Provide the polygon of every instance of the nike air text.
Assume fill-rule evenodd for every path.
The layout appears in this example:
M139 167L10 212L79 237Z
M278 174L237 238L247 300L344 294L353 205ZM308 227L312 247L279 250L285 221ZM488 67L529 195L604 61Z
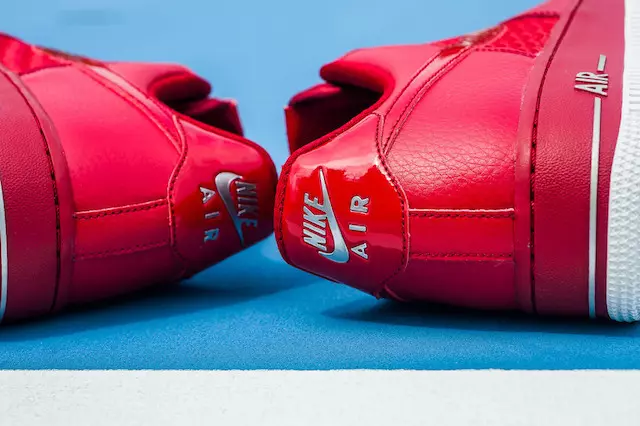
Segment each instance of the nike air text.
M331 204L323 170L319 171L323 201L319 201L318 197L313 197L308 193L304 193L303 220L303 241L310 246L318 250L319 254L336 263L346 263L349 259L349 251ZM351 201L350 212L360 215L366 215L369 211L369 198L364 198L360 196L354 196ZM368 260L367 243L363 242L351 248L350 251L363 259ZM359 223L350 223L348 228L351 233L366 234L367 230L366 225ZM333 241L333 251L329 252L327 245L329 235L326 228L330 230Z
M577 72L575 89L604 97L608 97L609 81L609 75L604 73L606 65L607 59L606 55L600 55L597 67L598 73L588 72Z
M231 217L234 227L242 245L244 245L243 227L257 227L259 214L258 207L258 196L255 184L243 181L241 176L228 172L219 173L215 178L215 182L216 190L201 186L200 191L202 194L202 201L205 206L217 195L219 195L226 209ZM204 242L217 241L220 232L219 228L204 230ZM209 211L204 214L204 218L208 221L220 218L220 211ZM234 201L231 192L231 186L235 182L236 201Z

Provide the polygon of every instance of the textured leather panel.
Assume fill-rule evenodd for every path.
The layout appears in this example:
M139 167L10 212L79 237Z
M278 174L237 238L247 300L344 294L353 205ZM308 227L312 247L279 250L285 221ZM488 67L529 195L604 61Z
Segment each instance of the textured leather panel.
M406 122L388 156L390 168L397 177L406 193L411 208L480 209L513 208L514 161L518 119L523 88L532 65L532 60L526 57L495 52L474 52L435 85L422 99ZM509 73L495 72L507 68Z
M600 282L595 285L602 288L606 261L606 222L608 206L608 183L620 121L620 106L622 101L623 39L623 1L610 2L608 13L601 14L601 3L596 0L584 0L578 9L558 47L556 54L549 66L542 90L538 118L533 181L533 238L534 256L533 274L537 312L547 314L565 314L588 315L590 307L589 288L594 279ZM576 89L576 75L584 72L606 75L609 82L603 95ZM597 151L593 151L595 107L598 100L601 104L601 119L597 121L600 138ZM604 38L592 28L609 28L610 35ZM601 53L607 56L604 71L598 71ZM597 176L592 176L593 156L597 155ZM590 249L596 252L595 265L590 266ZM592 214L597 215L594 223L590 223ZM592 199L592 188L595 192L596 199Z
M518 130L518 136L516 154L516 178L514 190L515 194L515 206L516 214L514 226L516 275L515 283L517 290L518 303L521 309L530 313L535 312L533 273L534 255L535 248L533 244L533 201L532 180L536 174L533 165L535 158L535 144L541 87L547 72L547 64L553 59L555 52L555 47L563 35L567 24L572 16L571 12L577 5L579 0L554 0L546 3L543 8L537 8L535 13L551 13L560 17L550 34L548 43L536 58L523 95Z
M6 225L7 246L1 248L7 252L8 288L6 294L0 294L6 301L6 317L11 318L20 314L36 315L48 312L53 304L57 285L56 278L60 254L56 232L58 222L55 201L56 185L52 177L52 166L47 151L48 147L40 122L25 98L24 90L15 76L11 77L0 66L0 155L3 160L0 164L0 176L2 180L2 194L4 206L3 219Z

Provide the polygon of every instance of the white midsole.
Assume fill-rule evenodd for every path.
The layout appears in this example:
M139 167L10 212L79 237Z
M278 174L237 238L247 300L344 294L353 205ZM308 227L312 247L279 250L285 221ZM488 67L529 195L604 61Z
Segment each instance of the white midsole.
M609 204L607 281L606 298L608 314L611 319L628 322L640 320L640 3L636 0L625 0L625 60L623 82L622 116L612 169Z

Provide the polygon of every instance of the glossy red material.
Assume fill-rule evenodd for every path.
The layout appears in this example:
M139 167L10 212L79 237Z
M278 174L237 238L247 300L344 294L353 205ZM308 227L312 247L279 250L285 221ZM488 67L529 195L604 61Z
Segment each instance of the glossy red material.
M602 0L553 0L485 31L432 44L359 49L322 68L321 75L326 82L294 97L285 111L292 155L284 168L278 187L275 229L280 249L287 262L316 274L357 287L376 296L409 301L430 301L487 309L516 309L544 314L588 315L589 193L594 100L574 88L577 73L594 69L601 53L610 56L607 70L617 81L610 86L603 121L599 186L598 227L597 311L606 317L605 299L607 190L620 117L623 47L624 1L615 0L602 12ZM355 223L367 226L352 232L354 217L347 208L352 196L368 198L371 208L369 215ZM348 248L365 243L369 259L351 255L345 262L335 262L333 245L344 239ZM318 197L321 213L335 216L339 228L305 214L306 193ZM332 210L320 193L319 170L325 170ZM592 28L607 28L611 35L604 38ZM383 204L384 212L373 210Z
M234 102L209 98L210 84L180 65L129 63L106 63L31 46L8 36L0 36L0 105L0 148L2 155L0 174L5 209L7 270L4 319L11 320L45 314L68 305L93 301L129 292L152 285L176 281L193 274L268 236L273 230L273 203L277 173L271 160L263 149L243 137Z
M351 261L342 264L326 259L322 262L318 261L318 248L311 246L305 250L296 250L287 254L288 260L316 274L325 276L327 271L324 262L333 264L328 278L348 282L354 286L376 295L384 294L385 283L404 267L406 262L404 255L407 239L404 233L407 221L406 212L403 208L404 197L386 175L385 166L378 161L377 141L380 118L373 115L358 124L349 132L306 155L302 155L289 172L293 188L287 193L279 216L291 218L285 231L279 236L283 245L296 244L309 225L314 225L313 221L304 219L304 215L316 214L327 215L309 202L315 200L319 203L330 203L338 220L339 232L342 236ZM351 137L359 137L359 132L365 132L372 137L368 144L356 143ZM329 239L324 252L335 251L337 235L332 234L333 239ZM329 201L321 189L321 172L331 197ZM352 230L353 226L361 227L356 231ZM320 227L327 232L327 225ZM322 231L315 234L322 236Z

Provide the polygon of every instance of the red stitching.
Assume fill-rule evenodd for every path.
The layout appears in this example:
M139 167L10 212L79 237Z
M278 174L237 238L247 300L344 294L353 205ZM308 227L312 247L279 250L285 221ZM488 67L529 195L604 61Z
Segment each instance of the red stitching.
M488 47L483 47L485 48L480 48L476 51L481 52L495 52L515 54L531 58L535 58L539 55L525 52L515 49L510 48Z
M509 259L513 258L513 253L459 253L455 252L447 253L435 253L427 252L425 253L412 253L411 256L412 258L421 259L446 258L479 258L502 259Z
M168 246L170 242L165 240L165 241L151 243L145 244L141 244L123 248L96 252L80 253L73 256L73 262L81 260L101 258L139 252L161 247Z
M168 201L170 213L169 220L169 224L171 236L170 244L172 250L183 266L180 275L181 277L185 274L187 269L186 264L186 259L181 254L177 248L176 242L177 240L176 234L175 217L174 188L182 168L186 162L188 151L188 144L185 137L183 129L176 117L177 116L173 116L173 120L180 138L182 145L182 152L181 157L171 177L168 189Z
M387 287L390 281L403 271L406 267L407 262L408 244L408 239L406 229L406 211L404 195L400 190L400 186L388 167L386 160L382 152L382 148L381 143L382 135L380 131L384 118L377 113L373 113L378 116L378 122L376 130L376 150L385 174L387 178L391 183L397 195L401 205L401 218L402 240L403 245L401 262L399 266L391 275L380 283L381 290L374 295L377 297L382 297L382 291L388 292Z
M457 213L453 212L449 213L441 212L409 212L410 216L415 217L427 218L444 219L469 218L478 219L514 219L515 215L513 211L509 211L507 212L494 212L490 213L486 212L477 213L471 212L463 212Z
M424 70L434 62L440 55L442 51L439 51L427 60L417 72L413 75L402 89L398 93L398 94L393 101L387 111L391 111L400 100L407 91L413 82L417 80ZM382 151L387 152L387 147L392 135L390 135L382 146ZM402 117L402 113L394 124L392 128L395 128Z
M133 207L126 207L96 212L78 212L73 215L76 220L86 220L100 218L108 216L125 214L134 212L150 210L156 208L163 206L168 204L167 200L158 200L149 204L141 206L140 205Z
M533 310L536 311L535 284L534 266L535 264L535 231L534 227L535 211L535 190L534 181L537 149L538 123L542 93L547 76L552 63L574 19L578 9L582 4L584 0L578 0L567 21L559 37L549 58L539 86L535 113L532 130L530 167L530 210L531 208L530 223L531 230L530 237L530 255L531 263L530 267L531 283L531 298L533 306Z
M51 307L52 310L57 300L58 290L60 284L62 239L61 234L60 206L55 171L48 141L43 128L41 120L35 111L31 103L25 94L22 87L17 84L10 73L4 72L4 68L0 67L0 71L6 76L10 84L14 86L28 107L30 112L36 123L43 142L44 150L48 160L49 171L52 182L52 186L56 216L56 283L54 291L54 295Z

